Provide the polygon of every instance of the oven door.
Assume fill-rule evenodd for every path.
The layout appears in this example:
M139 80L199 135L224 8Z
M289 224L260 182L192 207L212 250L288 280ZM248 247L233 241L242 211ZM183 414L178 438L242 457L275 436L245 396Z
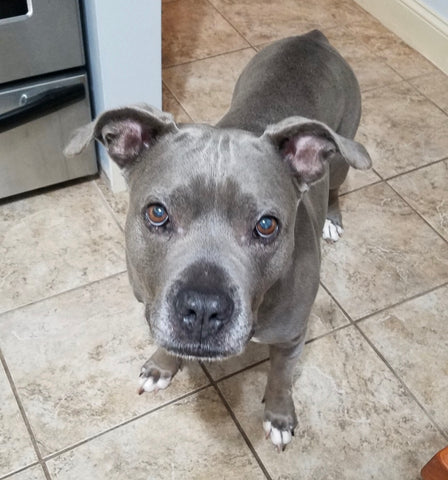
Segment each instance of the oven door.
M16 80L84 65L84 58L78 0L0 0L0 84Z
M82 155L68 159L64 157L63 150L74 130L90 122L90 111L86 78L85 73L72 76L65 76L50 80L24 84L17 87L0 90L0 198L84 176L92 175L97 172L96 157L92 146L85 150Z

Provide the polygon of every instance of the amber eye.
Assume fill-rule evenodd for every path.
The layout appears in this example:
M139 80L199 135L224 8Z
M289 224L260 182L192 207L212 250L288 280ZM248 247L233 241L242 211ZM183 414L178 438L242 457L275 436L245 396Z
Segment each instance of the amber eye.
M157 227L162 226L168 222L169 217L165 207L159 204L154 204L147 207L145 215L147 220L151 225Z
M260 237L266 239L273 237L277 233L278 229L278 224L277 220L273 217L269 216L263 216L257 223L255 229L255 233Z

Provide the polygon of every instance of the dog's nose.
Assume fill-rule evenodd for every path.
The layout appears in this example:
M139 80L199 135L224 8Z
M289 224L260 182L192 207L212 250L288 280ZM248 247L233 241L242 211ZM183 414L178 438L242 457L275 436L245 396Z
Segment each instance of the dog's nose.
M175 307L178 319L183 329L189 332L194 336L199 335L203 338L220 330L231 318L234 308L234 302L228 294L222 291L203 291L191 289L183 289L178 292L175 302Z

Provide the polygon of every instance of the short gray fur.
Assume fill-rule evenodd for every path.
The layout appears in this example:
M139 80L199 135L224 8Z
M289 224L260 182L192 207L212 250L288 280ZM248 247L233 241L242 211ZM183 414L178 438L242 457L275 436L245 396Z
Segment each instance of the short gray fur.
M290 441L297 419L291 394L293 371L304 344L308 318L319 286L321 233L327 216L333 224L342 225L336 194L350 167L365 169L371 166L371 159L363 146L352 140L358 127L361 109L359 86L351 69L319 30L278 41L257 54L243 71L236 85L230 109L216 126L197 124L176 124L171 115L145 105L128 107L105 112L93 123L76 132L65 152L69 155L78 154L94 137L102 142L111 156L121 167L129 185L130 203L126 226L126 248L129 277L137 299L145 304L147 319L154 339L161 347L142 369L142 392L166 387L180 366L179 358L218 359L241 353L251 338L269 345L271 367L265 392L265 431L277 447L282 448ZM165 226L153 226L147 215L149 205L162 205L169 216ZM268 238L261 238L255 228L261 218L277 221L278 229Z

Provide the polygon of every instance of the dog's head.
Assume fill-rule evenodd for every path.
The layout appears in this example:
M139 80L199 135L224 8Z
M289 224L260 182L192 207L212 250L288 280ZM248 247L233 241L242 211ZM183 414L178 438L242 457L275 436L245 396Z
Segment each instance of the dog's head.
M126 250L129 276L136 296L146 307L146 316L156 342L169 351L181 356L212 359L240 353L252 335L256 324L257 312L265 294L281 277L291 264L294 247L296 213L302 192L326 173L326 166L334 155L341 155L355 168L369 168L370 160L364 148L356 142L342 138L323 124L295 116L270 127L259 137L245 131L220 129L204 125L177 125L171 115L147 106L133 106L105 112L96 121L77 131L65 151L67 155L78 154L94 138L105 144L110 156L122 169L129 186L130 204L126 225Z

